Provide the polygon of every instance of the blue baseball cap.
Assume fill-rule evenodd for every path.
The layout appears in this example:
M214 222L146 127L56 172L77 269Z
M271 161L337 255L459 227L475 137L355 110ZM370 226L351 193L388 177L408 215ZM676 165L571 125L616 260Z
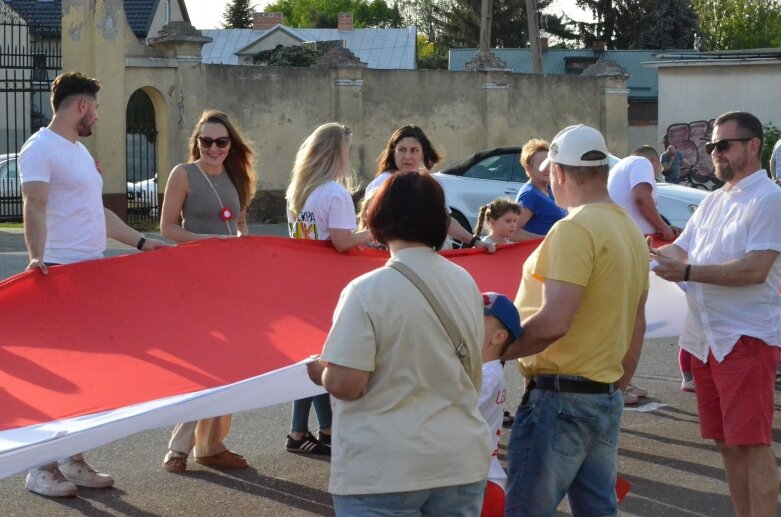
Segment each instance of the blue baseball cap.
M517 309L513 303L509 298L502 294L494 292L486 292L482 294L484 306L484 314L496 317L506 328L514 340L521 336L522 331L520 317Z

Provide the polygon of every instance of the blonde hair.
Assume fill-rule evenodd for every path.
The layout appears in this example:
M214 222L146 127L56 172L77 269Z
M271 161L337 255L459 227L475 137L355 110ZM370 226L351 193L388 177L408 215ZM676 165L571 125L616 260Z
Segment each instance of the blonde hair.
M354 191L351 169L348 154L344 149L350 144L350 129L338 123L328 123L320 126L304 140L299 148L291 174L291 181L285 196L288 203L288 208L294 218L299 214L310 194L318 187L332 180L336 180L347 188L350 193Z
M511 199L499 198L486 205L482 206L479 213L475 230L474 237L480 238L483 230L485 220L495 220L501 217L511 211L518 215L522 214L520 205Z
M193 131L190 138L190 162L194 162L201 158L200 148L198 139L202 127L208 123L223 125L227 129L230 142L230 149L223 165L231 181L235 187L239 195L241 210L247 209L254 196L257 185L257 178L253 166L253 150L238 129L224 112L213 110L206 110L202 114Z
M550 147L549 142L541 139L531 139L523 145L520 160L521 164L527 172L527 176L529 175L528 170L530 169L533 156L538 152L548 152Z

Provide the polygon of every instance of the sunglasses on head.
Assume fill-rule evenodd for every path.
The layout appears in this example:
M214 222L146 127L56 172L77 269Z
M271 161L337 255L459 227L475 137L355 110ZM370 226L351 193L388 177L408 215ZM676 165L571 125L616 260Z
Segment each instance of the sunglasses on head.
M211 148L213 144L216 144L218 148L223 148L227 147L230 143L230 137L221 137L214 139L207 137L203 137L199 136L198 139L201 146L207 149Z
M732 141L749 141L755 137L745 137L743 138L731 138L721 139L715 142L707 142L704 147L707 154L711 155L714 149L720 152L724 152L728 150Z

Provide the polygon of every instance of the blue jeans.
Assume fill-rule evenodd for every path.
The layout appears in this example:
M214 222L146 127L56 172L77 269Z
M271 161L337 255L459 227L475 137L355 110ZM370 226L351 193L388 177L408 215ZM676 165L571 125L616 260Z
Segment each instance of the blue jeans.
M314 406L320 429L331 429L332 413L329 394L325 393L317 396L297 400L293 402L291 432L298 432L305 433L309 430L308 425L310 409L313 404Z
M623 395L620 390L607 394L586 394L566 393L550 390L532 389L527 400L518 407L508 446L508 476L506 516L540 516L549 517L555 514L558 505L566 493L574 517L617 516L617 501L615 489L617 452L620 421L623 408Z
M474 483L442 487L416 491L358 495L332 495L336 515L348 517L394 517L427 515L455 517L476 517L480 515L486 480Z

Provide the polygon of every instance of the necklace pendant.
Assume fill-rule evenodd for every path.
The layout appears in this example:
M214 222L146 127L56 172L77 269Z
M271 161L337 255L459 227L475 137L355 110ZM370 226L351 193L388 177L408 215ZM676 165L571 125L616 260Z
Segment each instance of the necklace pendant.
M228 208L223 207L220 211L220 218L225 221L232 219L234 215L232 211Z

